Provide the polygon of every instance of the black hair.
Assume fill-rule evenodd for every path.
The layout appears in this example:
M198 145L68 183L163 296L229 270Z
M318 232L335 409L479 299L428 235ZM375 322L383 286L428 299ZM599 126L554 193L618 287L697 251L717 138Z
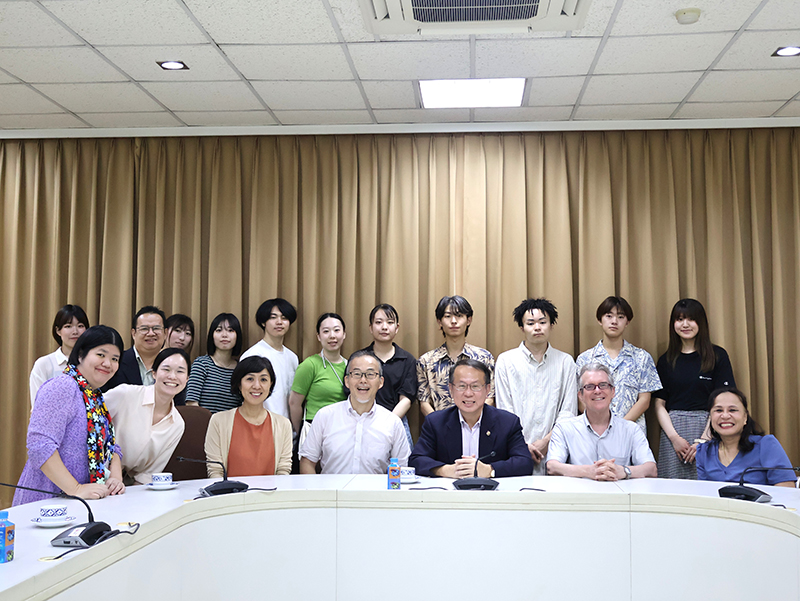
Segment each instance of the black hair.
M361 350L357 351L350 356L347 361L346 371L346 375L349 375L350 371L350 365L352 364L353 360L362 357L370 357L376 360L378 364L379 368L379 375L383 378L383 365L379 358L372 351L365 349Z
M276 382L275 373L272 364L267 358L258 355L254 355L246 358L239 362L235 368L231 376L231 392L238 400L243 401L243 396L240 390L240 385L242 380L247 374L258 373L266 369L271 379L271 383L267 398L272 395Z
M695 321L698 326L698 333L695 338L695 349L701 358L701 373L708 373L712 371L716 363L716 355L711 341L707 316L703 305L695 299L686 298L678 301L674 306L671 312L669 326L669 344L666 355L667 359L673 368L682 349L682 339L675 330L674 326L675 322L685 318Z
M119 350L121 355L124 351L124 347L122 339L119 333L113 327L102 325L97 325L89 328L81 335L74 346L68 359L68 364L77 366L86 355L94 348L108 344L114 344Z
M635 317L632 308L628 302L622 296L609 296L601 302L596 311L596 317L598 321L601 321L603 316L609 313L614 309L616 309L624 314L629 322Z
M243 337L241 325L237 317L231 313L219 313L212 321L210 325L207 340L206 350L208 355L211 356L216 352L217 348L214 342L214 332L220 325L227 321L229 326L236 334L236 341L232 350L232 356L237 357L241 354L243 343Z
M547 316L551 325L557 323L558 314L557 310L551 301L544 298L530 298L523 301L514 309L513 314L514 320L519 327L523 327L524 316L528 312L537 309Z
M67 304L59 309L55 316L52 328L52 335L60 347L63 342L57 331L66 325L72 322L73 318L77 319L78 323L83 324L87 330L90 326L88 318L85 312L79 305Z
M383 303L375 306L371 311L369 316L369 320L370 326L373 322L375 316L378 311L383 311L388 319L394 320L397 323L399 323L399 316L397 310L390 304Z
M332 318L339 320L341 324L344 331L346 331L346 327L343 318L339 314L332 312L327 312L320 315L317 321L316 326L316 331L319 335L320 331L321 324L325 319Z
M178 348L169 347L161 350L155 358L152 365L152 371L155 373L162 362L171 356L177 354L181 355L186 362L187 370L187 376L189 375L191 366L190 357L186 351Z
M462 366L473 368L482 371L484 375L484 385L490 384L491 380L491 370L486 364L471 358L463 358L456 362L450 370L449 377L449 383L454 384L454 376L456 368Z
M194 340L195 333L195 325L192 319L188 315L176 313L168 317L165 322L165 329L171 329L173 330L179 327L188 326L191 335Z
M162 321L162 325L166 328L166 315L161 309L156 306L152 305L144 306L137 311L132 320L132 324L131 328L135 330L137 326L137 322L139 317L146 314L156 314L160 316Z
M255 317L256 322L262 330L265 330L265 324L269 319L273 308L277 307L282 314L289 320L290 324L294 323L297 318L296 308L286 300L282 298L273 298L265 301L260 305L256 312Z
M747 398L741 391L734 387L722 387L713 391L709 397L708 410L711 411L718 396L724 393L730 393L736 395L744 407L746 422L741 433L738 445L739 453L746 454L753 450L755 443L750 440L750 435L763 436L764 432L756 421L752 417L749 413ZM709 425L710 432L713 439L720 442L721 438L712 425Z
M457 295L452 296L445 296L440 299L435 310L436 320L440 321L443 319L445 312L449 309L457 315L463 315L469 318L473 316L474 312L469 302L464 297ZM466 327L465 336L468 334L469 326ZM445 331L442 329L443 336Z

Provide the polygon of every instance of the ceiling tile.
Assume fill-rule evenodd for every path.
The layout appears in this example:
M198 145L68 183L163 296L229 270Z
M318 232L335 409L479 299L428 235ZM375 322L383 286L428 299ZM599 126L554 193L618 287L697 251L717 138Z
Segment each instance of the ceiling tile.
M788 100L800 91L800 69L789 71L782 70L774 71L711 71L688 100L692 102L756 101L765 100Z
M0 114L35 113L58 113L63 112L63 109L28 86L23 84L8 84L0 86Z
M575 103L584 81L586 77L580 76L578 77L555 77L533 78L529 84L530 88L530 92L528 106L552 106L571 105Z
M618 0L592 0L585 20L582 28L572 32L572 37L602 37L606 29L615 6Z
M275 111L276 117L285 125L327 125L350 124L372 124L373 122L367 110L357 110L343 111L339 110L327 111L313 111Z
M2 71L0 71L0 84L11 83L19 83L18 79Z
M732 37L732 33L713 33L704 35L677 35L610 38L602 52L595 69L594 74L639 73L691 71L702 71L708 68Z
M619 75L603 75L591 77L582 100L582 104L636 104L680 102L700 77L700 73L658 73L656 74Z
M499 77L524 77L582 75L588 73L600 41L593 38L565 38L561 39L518 40L512 41L476 41L476 76L480 78Z
M600 105L580 106L576 112L575 120L632 120L641 119L645 120L656 119L668 119L677 107L679 103L672 103L668 104L644 104L622 105Z
M470 119L470 113L469 109L411 109L407 110L375 110L374 113L378 122L382 124L399 123L434 123L457 122L469 123Z
M262 105L244 82L182 82L176 83L149 82L141 84L172 111L202 111L263 109Z
M181 122L168 112L163 111L159 112L127 113L82 113L78 115L94 127L101 128L112 128L123 127L127 128L148 127L174 127L183 125Z
M374 41L375 37L366 27L360 5L359 0L328 0L345 41L350 42Z
M281 44L304 43L336 43L338 39L321 1L276 0L185 0L187 5L209 34L220 44Z
M470 74L470 54L468 41L452 42L439 42L418 41L414 42L377 42L349 44L348 48L359 76L363 80L386 80L445 79L468 78Z
M0 2L0 47L38 46L47 45L82 45L81 41L69 32L33 3L29 2Z
M784 104L779 101L774 102L725 102L699 103L689 102L683 105L676 115L677 119L713 119L736 118L750 118L769 117Z
M179 117L190 126L256 126L275 125L275 121L266 110L257 110L253 111L233 111L199 112L194 111L180 112L175 113Z
M800 31L779 31L753 32L747 31L742 34L714 68L721 70L754 69L774 70L779 69L800 69L800 57L772 57L773 52L779 47L800 44Z
M224 45L222 49L246 78L253 80L353 80L353 75L341 46L332 44L318 45Z
M54 100L68 109L77 113L90 112L136 112L159 111L163 108L133 83L79 83L77 84L40 84L35 87Z
M394 108L418 108L414 89L415 83L411 81L366 81L362 83L368 98L371 108L378 108L387 109Z
M748 29L792 29L796 30L800 29L800 12L798 8L797 0L770 0L749 25Z
M5 129L48 129L71 128L86 128L87 126L73 115L66 113L59 114L16 115L12 116L0 116L0 128Z
M336 109L365 109L364 101L355 82L318 82L254 81L253 86L272 110L313 110Z
M800 101L796 100L787 105L780 112L777 116L784 117L800 117Z
M93 45L116 44L128 45L141 44L185 44L202 43L208 40L180 6L179 2L170 2L162 0L126 0L122 2L118 0L44 0L42 4L77 33Z
M474 117L476 122L528 122L551 121L565 121L569 119L571 114L572 106L549 106L547 107L492 108L478 108L474 110Z
M106 81L125 81L126 78L89 48L83 47L62 47L56 48L0 49L0 66L24 81L31 83L97 82Z
M171 46L127 46L99 47L98 50L137 81L207 81L240 80L240 76L228 64L218 50L211 45L201 45ZM166 60L181 60L189 66L189 70L181 71L169 71L161 69L157 63Z
M735 32L760 4L761 0L694 0L688 4L679 2L659 0L637 0L624 2L611 32L611 36L632 35L670 34L725 31ZM700 8L701 16L697 23L689 25L680 25L675 17L675 11L686 6Z

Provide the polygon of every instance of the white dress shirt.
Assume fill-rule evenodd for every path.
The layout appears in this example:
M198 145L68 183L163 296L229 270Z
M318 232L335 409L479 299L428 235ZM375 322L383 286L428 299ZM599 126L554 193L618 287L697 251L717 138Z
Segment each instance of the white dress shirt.
M288 398L297 368L299 363L297 355L291 350L284 346L281 351L276 350L262 339L252 346L240 356L239 361L251 356L261 356L269 359L275 373L275 386L273 392L263 403L264 408L289 418Z
M386 474L390 458L397 457L401 466L407 466L410 450L404 427L401 420L391 412L375 403L370 410L360 415L353 409L349 399L326 406L316 413L307 437L298 453L314 463L320 462L323 474Z
M56 351L47 355L41 357L36 360L31 371L29 381L31 410L33 407L38 390L44 382L62 373L66 366L68 358L59 347Z
M459 421L461 426L462 442L462 456L473 456L479 459L479 445L480 431L482 416L482 412L474 426L470 427L459 411Z

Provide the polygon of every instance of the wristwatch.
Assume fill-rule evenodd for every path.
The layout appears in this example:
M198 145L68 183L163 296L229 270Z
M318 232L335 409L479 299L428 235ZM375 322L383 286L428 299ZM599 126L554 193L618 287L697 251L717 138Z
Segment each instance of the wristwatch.
M624 471L625 471L625 478L626 480L631 478L631 471L629 467L627 466L622 466Z
M496 470L492 469L490 474L490 478L494 478L495 476L495 471Z

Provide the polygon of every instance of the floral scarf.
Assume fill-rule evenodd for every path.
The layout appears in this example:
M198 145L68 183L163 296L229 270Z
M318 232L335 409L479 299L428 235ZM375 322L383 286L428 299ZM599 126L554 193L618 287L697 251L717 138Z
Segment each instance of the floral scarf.
M78 371L76 366L70 364L65 368L64 373L72 377L78 385L83 395L86 409L87 421L87 451L90 483L104 483L110 474L109 468L115 442L115 434L108 411L103 400L102 393L98 390L93 390L83 375Z

